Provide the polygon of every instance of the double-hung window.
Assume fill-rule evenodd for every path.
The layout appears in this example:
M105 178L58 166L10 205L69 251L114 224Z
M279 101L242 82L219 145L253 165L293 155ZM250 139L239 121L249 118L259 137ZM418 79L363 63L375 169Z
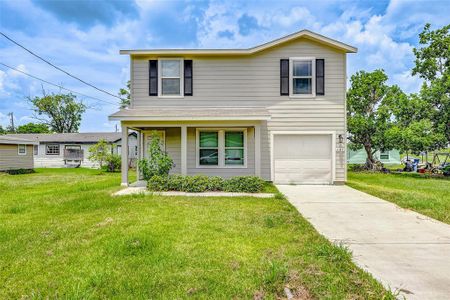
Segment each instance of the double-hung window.
M183 59L158 59L159 65L159 96L166 97L183 97Z
M290 88L290 96L293 97L315 97L315 58L290 58Z
M48 144L50 145L46 145L46 155L59 155L60 153L60 148L59 144Z
M244 131L225 131L225 165L243 166L245 161L244 156Z
M18 147L18 155L24 155L28 154L26 152L26 145L19 144Z
M197 167L219 167L223 168L228 167L246 167L246 129L221 129L217 130L203 129L198 129L197 136Z
M198 135L199 137L199 148L198 152L199 159L198 161L200 166L219 166L219 131L200 131Z

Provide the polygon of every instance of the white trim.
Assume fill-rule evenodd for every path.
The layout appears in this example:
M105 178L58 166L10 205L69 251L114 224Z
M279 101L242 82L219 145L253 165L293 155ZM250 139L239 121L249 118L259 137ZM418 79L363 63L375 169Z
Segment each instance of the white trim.
M27 145L23 144L19 144L17 145L18 147L18 155L22 156L26 156L27 154ZM20 153L22 152L20 150L23 145L24 149L23 147L24 151L24 153Z
M159 58L158 61L158 98L184 98L184 60L183 58L175 57L171 58L167 57L163 58ZM164 61L179 61L180 63L180 72L179 77L165 77L163 78L174 79L179 79L180 81L180 94L178 95L163 95L162 92L162 78L163 80L162 73L161 62Z
M316 61L315 63L316 59L315 57L290 57L289 60L289 97L292 98L313 98L316 96L315 75L316 71L315 69ZM294 94L293 91L293 78L294 80L293 71L293 65L295 61L311 61L311 76L297 76L294 78L307 78L311 77L311 89L312 93L310 94Z
M148 116L110 116L107 118L111 121L217 121L215 120L222 121L233 121L238 120L236 121L243 120L250 121L269 120L272 118L268 115L266 116L232 116L228 117L224 116L212 117L213 116L195 117L188 117L166 116L168 117L162 116L154 116L156 117Z
M290 134L295 135L329 135L332 139L331 148L332 159L331 157L332 176L330 184L333 184L336 180L336 131L270 131L270 155L271 177L271 181L274 181L274 157L273 153L274 147L274 135L286 135Z
M247 128L235 128L231 127L227 128L213 128L207 127L205 128L196 128L196 168L200 169L204 168L221 169L238 169L247 168L248 153L247 136ZM244 165L226 165L225 162L225 131L242 131L244 134ZM218 166L212 165L199 165L199 152L200 148L199 143L200 143L199 134L200 131L218 131Z

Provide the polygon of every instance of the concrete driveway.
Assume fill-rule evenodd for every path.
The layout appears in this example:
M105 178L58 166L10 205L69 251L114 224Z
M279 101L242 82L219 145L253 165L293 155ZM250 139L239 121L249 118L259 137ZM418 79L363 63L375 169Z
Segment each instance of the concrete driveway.
M301 186L277 185L278 188L310 223L322 234L333 242L346 244L353 253L354 260L358 265L369 272L386 286L399 293L407 299L450 299L450 226L409 210L403 209L391 203L369 195L346 186Z

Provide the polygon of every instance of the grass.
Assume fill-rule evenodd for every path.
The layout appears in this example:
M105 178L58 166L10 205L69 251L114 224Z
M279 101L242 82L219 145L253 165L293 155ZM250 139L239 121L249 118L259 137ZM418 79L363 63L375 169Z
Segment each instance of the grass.
M392 202L404 208L410 209L443 222L450 224L450 180L441 178L429 178L415 174L389 174L358 172L348 172L348 180L347 184L352 187L370 194Z
M343 247L333 246L313 229L283 197L267 199L249 197L237 198L169 197L142 195L111 197L111 193L119 189L120 175L85 169L39 169L36 174L14 175L0 174L0 287L0 299L35 298L97 299L111 298L146 299L150 298L179 299L189 298L202 299L258 298L273 299L284 297L283 288L288 285L295 294L310 298L359 299L393 299L393 295L385 290L379 283L352 263L350 253Z

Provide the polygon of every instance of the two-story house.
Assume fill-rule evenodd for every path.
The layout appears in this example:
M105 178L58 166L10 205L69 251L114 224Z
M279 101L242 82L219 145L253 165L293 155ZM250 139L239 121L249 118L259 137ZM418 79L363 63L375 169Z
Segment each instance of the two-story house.
M346 53L356 53L357 48L306 30L248 49L175 49L121 50L121 54L130 55L131 103L129 109L123 109L111 115L110 120L120 120L124 137L130 129L138 132L139 157L145 157L151 131L156 131L163 140L163 145L176 164L171 173L216 175L226 177L238 175L256 175L276 183L291 184L326 184L341 183L346 180ZM122 185L128 185L128 167L122 164ZM128 152L122 151L122 155L125 159Z

